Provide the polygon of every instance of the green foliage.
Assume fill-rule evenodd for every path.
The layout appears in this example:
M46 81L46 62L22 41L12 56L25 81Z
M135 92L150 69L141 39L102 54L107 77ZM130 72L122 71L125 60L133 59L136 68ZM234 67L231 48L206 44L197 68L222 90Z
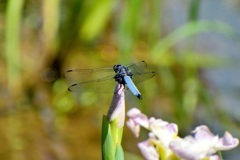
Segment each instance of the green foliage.
M123 128L118 128L114 122L109 122L109 121L106 116L103 116L102 127L102 159L105 160L124 160L124 155L123 150L121 144L121 140L122 136Z
M108 22L110 18L111 14L111 13L113 10L116 2L111 0L104 0L100 1L96 0L90 5L93 5L89 8L91 8L87 13L85 20L84 20L82 28L80 30L80 36L82 37L86 40L93 40L98 35L102 32L105 26Z
M115 158L116 148L116 144L114 140L113 139L112 133L111 129L110 124L106 116L103 116L102 127L102 160L114 160Z
M117 144L116 155L115 160L124 160L124 154L121 144Z
M5 55L7 63L8 84L9 85L8 87L12 90L16 87L18 88L19 83L21 74L21 68L22 68L20 52L20 37L21 19L24 0L18 0L20 1L13 0L9 0L7 5L6 16L6 29L5 36L6 40L5 49Z

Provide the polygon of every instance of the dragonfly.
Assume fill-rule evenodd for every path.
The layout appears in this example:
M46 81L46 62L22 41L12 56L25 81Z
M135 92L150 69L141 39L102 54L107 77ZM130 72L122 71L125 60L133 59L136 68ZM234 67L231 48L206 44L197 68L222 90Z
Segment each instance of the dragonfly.
M142 99L142 98L141 94L136 86L138 84L155 76L155 72L151 71L147 71L147 65L144 60L139 62L126 65L117 64L112 67L107 68L85 69L79 69L69 70L65 72L64 76L70 83L68 90L72 92L82 92L86 90L96 92L101 92L105 93L113 91L116 84L116 83L123 84L123 85L126 89L131 91L137 98Z

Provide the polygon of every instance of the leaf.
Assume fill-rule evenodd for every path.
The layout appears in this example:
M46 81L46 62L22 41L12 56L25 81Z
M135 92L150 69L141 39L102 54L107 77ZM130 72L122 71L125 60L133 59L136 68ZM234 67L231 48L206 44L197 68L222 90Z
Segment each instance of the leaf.
M96 3L94 5L92 10L90 11L89 12L87 18L86 18L80 31L81 37L84 37L85 40L91 40L95 38L104 28L110 18L110 17L112 14L111 13L114 7L115 1L107 0L103 0L101 1L96 1Z
M114 139L113 141L111 130L110 123L105 115L103 116L102 127L102 160L115 160L115 154L116 148L115 149Z
M116 154L116 158L114 159L119 160L124 160L124 154L121 144L119 144L117 145Z

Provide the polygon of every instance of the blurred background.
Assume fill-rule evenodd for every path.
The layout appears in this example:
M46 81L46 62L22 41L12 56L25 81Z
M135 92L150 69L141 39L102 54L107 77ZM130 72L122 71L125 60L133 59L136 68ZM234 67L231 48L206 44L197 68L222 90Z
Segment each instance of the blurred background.
M127 110L135 106L149 116L153 116L178 125L180 134L182 138L197 126L203 124L208 125L213 133L222 136L225 131L229 131L235 137L240 138L240 32L240 0L153 0L146 1L132 0L14 0L0 0L0 70L1 74L0 79L0 155L1 159L23 160L27 159L36 160L56 160L101 159L101 125L102 115L107 113L112 94L84 93L75 94L67 91L68 83L62 76L67 69L84 68L112 67L116 63L127 64L143 60L147 62L149 70L157 72L155 77L138 86L144 100L139 100L131 94L127 94L126 99ZM148 136L144 130L139 139L135 139L126 127L124 130L123 143L126 159L142 159L136 143L145 140ZM230 151L222 152L224 159L233 160L240 158L239 147Z

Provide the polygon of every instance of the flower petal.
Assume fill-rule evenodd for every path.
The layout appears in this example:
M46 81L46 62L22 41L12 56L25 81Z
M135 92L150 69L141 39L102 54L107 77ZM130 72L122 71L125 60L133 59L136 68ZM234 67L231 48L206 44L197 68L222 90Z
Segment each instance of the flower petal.
M215 146L218 142L219 139L218 136L213 135L209 129L208 128L208 127L203 125L198 127L194 130L195 134L194 137L190 136L188 136L183 139L179 138L178 139L174 139L170 144L170 147L175 153L177 155L181 158L186 159L191 159L195 160L209 157L210 156L217 151Z
M147 129L149 128L149 121L147 116L141 113L141 111L136 108L132 108L132 109L128 111L127 116L131 119L137 124Z
M154 146L150 144L150 140L148 140L138 143L138 146L143 156L146 160L159 160L159 156L158 152L157 152L155 147Z
M151 131L151 138L156 137L155 140L157 144L161 146L161 148L168 149L169 144L173 138L174 139L177 135L178 131L178 128L176 124L172 123L169 124L169 123L160 119L150 118L150 123L149 127Z
M221 160L219 156L217 155L213 155L209 157L209 160Z
M133 133L135 137L138 137L139 135L140 129L140 125L136 124L132 119L129 119L126 123L129 128Z
M217 149L220 150L229 150L236 147L239 143L239 140L237 138L233 138L231 134L229 132L225 132L224 136L221 138L219 140L216 146Z
M196 140L210 140L210 141L216 138L216 136L211 132L207 126L203 125L202 125L198 127L195 127L197 128L193 131L195 134L194 136Z
M171 141L170 145L169 146L172 151L180 158L188 160L196 160L201 159L207 156L208 150L207 146L206 148L200 144L196 143L198 142L191 136L188 136L183 139L181 138L177 138Z
M111 104L108 111L107 116L110 122L116 119L117 117L118 121L118 127L120 128L124 126L125 114L125 97L124 86L121 84L116 83L115 90L112 99Z

